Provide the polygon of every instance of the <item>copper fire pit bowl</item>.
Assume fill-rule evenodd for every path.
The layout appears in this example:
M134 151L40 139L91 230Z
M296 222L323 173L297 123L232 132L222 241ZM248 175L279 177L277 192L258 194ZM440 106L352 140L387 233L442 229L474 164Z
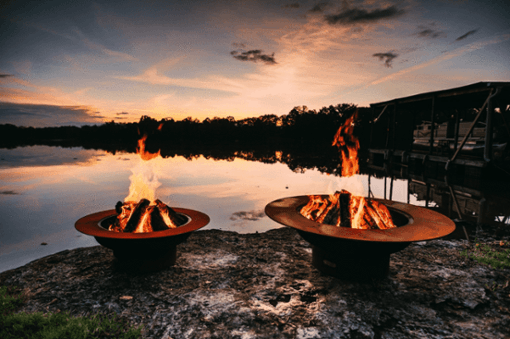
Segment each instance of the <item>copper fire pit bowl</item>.
M384 204L389 210L396 228L384 230L363 230L318 223L308 219L300 213L301 208L309 202L309 196L297 196L276 200L268 204L265 209L265 213L273 220L283 225L295 228L302 237L312 245L312 264L318 269L325 274L351 280L362 280L385 277L389 271L390 254L402 250L412 242L417 242L436 239L446 236L455 230L454 222L442 214L418 206L382 199L371 199ZM323 199L329 196L323 194Z
M176 228L166 230L144 233L128 233L109 231L108 226L115 221L117 214L115 210L110 210L94 213L81 218L75 223L75 228L80 232L89 235L94 236L97 242L102 245L113 250L114 255L117 259L117 267L124 270L147 272L156 271L166 268L175 264L177 255L176 246L181 243L187 240L191 232L195 231L203 227L209 223L210 219L206 214L193 210L181 208L171 208L176 212L185 216L188 218L188 222Z

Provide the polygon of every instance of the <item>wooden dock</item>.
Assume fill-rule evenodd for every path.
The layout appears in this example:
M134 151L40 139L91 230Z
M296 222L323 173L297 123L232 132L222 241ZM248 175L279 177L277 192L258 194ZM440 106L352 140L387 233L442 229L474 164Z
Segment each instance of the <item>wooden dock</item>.
M510 82L480 82L467 86L420 94L372 104L371 137L369 144L369 165L375 169L390 171L396 165L399 171L406 171L430 177L459 176L477 177L495 174L498 180L510 180L510 114Z

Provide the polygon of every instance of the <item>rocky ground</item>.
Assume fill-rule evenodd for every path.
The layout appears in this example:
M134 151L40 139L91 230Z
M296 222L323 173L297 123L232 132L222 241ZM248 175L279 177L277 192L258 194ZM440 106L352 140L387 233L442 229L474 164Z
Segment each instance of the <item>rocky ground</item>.
M259 234L241 234L214 230L193 232L187 242L178 246L179 257L175 266L156 273L137 274L118 271L112 252L100 246L61 252L35 261L20 268L0 273L0 285L16 285L24 290L28 300L21 311L68 312L79 315L107 312L120 314L136 325L143 324L143 337L150 338L476 338L510 338L510 269L495 269L462 256L460 251L476 246L464 240L438 240L414 244L391 256L390 271L388 278L362 283L345 281L322 275L311 264L311 248L293 229L283 228ZM507 232L493 237L481 234L481 240L495 247L509 236Z

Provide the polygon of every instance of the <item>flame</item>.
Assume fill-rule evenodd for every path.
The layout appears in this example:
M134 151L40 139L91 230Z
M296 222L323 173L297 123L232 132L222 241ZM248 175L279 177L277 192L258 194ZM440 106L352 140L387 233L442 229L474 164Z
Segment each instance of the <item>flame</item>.
M139 154L141 159L144 161L148 161L158 157L159 155L160 157L160 151L159 149L157 153L151 153L145 150L146 145L145 143L148 135L144 135L143 137L138 140L137 154Z
M356 229L387 229L396 227L393 222L389 211L385 205L373 200L366 199L362 196L352 194L345 190L332 194L327 198L323 198L319 195L313 195L309 196L309 202L299 211L302 215L313 221L334 225L338 227L350 227ZM342 177L349 177L359 174L359 162L358 157L359 143L358 139L354 136L354 122L357 117L358 110L337 130L332 145L338 147L340 151L342 160Z
M109 229L113 231L124 232L142 233L174 228L186 221L184 220L169 207L156 198L156 190L161 184L158 180L156 173L158 162L150 161L160 156L160 151L153 153L146 151L146 145L147 135L143 135L138 141L137 153L140 157L140 161L138 165L131 169L129 192L123 203L119 202L116 207L117 213L117 220ZM163 124L159 124L158 130L162 130Z
M134 201L139 201L142 199L147 199L153 202L156 198L156 190L161 184L158 180L156 173L155 163L148 161L155 159L160 155L160 151L153 153L151 153L145 150L147 135L145 135L138 140L137 154L140 156L141 161L138 165L131 169L132 173L129 179L130 179L129 194L124 200L125 202Z
M346 121L338 130L334 138L332 145L338 147L341 152L342 162L342 177L348 177L359 173L358 153L359 147L359 141L354 135L354 122L357 117L358 111L356 110L354 114L346 120Z

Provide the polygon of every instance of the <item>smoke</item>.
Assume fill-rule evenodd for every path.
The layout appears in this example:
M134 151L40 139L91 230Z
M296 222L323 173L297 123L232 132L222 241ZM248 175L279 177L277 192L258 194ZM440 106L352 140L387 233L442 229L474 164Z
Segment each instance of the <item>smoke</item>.
M156 192L161 185L158 179L157 171L158 172L157 164L150 161L144 161L140 159L140 161L138 165L131 169L132 175L129 177L130 181L129 194L124 200L125 202L130 201L135 201L137 202L144 198L150 201L154 201L157 197Z
M349 191L352 195L356 196L360 196L367 197L368 191L363 184L363 182L360 175L354 175L349 177L339 177L335 180L330 182L328 189L328 192L333 193L337 191L345 190Z

